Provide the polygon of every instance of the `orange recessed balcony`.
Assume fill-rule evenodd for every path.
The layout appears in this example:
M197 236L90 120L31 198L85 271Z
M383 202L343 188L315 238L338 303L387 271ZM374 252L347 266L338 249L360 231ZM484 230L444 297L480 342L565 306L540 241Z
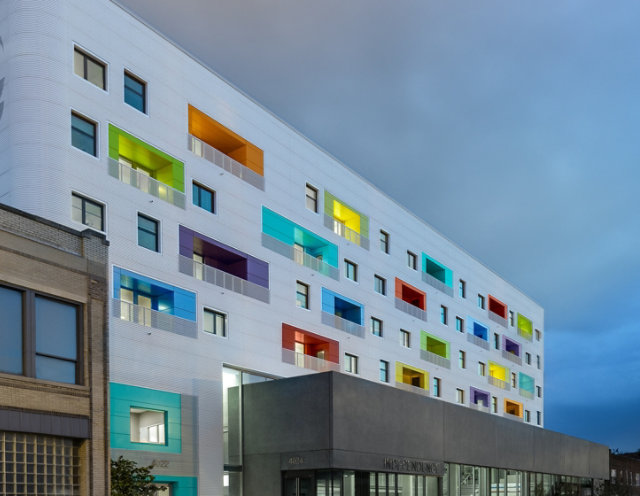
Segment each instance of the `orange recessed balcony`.
M489 318L502 325L506 327L507 325L507 314L508 312L507 305L492 295L488 295L488 312Z
M301 367L319 371L334 370L339 370L339 342L291 325L284 323L282 325L282 351L283 361Z

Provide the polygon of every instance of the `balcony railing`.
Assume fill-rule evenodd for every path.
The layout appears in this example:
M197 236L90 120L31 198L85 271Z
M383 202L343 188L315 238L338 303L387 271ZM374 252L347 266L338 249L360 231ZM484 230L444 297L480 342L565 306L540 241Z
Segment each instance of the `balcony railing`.
M267 234L262 233L262 245L267 248L290 259L299 264L307 267L322 274L337 280L339 279L339 272L338 268L334 267L319 259L308 254L292 245L287 244Z
M533 339L533 337L532 333L528 333L518 328L518 335L530 341L534 340Z
M199 262L194 261L190 258L180 255L179 258L179 271L183 273L204 281L226 289L267 303L270 301L270 293L269 289L218 269Z
M181 208L185 208L185 194L131 167L112 158L109 158L109 175L146 193L148 193L158 198Z
M364 338L365 328L361 325L338 316L327 312L322 311L322 323L324 324L338 329L358 337Z
M520 422L522 422L524 421L522 417L518 415L511 414L504 411L503 416L506 418Z
M449 296L453 297L453 288L448 286L438 279L427 273L423 271L422 274L422 280L426 283L446 294Z
M113 317L144 326L163 330L186 336L193 337L197 337L197 324L196 322L158 311L145 307L114 298L112 301L112 313Z
M264 176L258 174L241 163L230 157L198 138L189 134L188 137L188 148L196 155L205 159L255 187L261 190L265 191L265 181Z
M489 319L503 326L504 327L508 327L508 324L507 319L502 317L495 313L490 310L488 310L488 315Z
M534 393L531 391L530 391L520 388L519 390L519 394L524 397L528 399L533 399L534 397Z
M427 316L426 311L399 298L395 298L395 307L400 310L413 316L424 321L427 321Z
M489 342L486 340L473 334L469 333L467 333L467 338L468 342L472 343L486 350L490 349L489 348Z
M408 384L401 382L396 382L396 387L400 389L414 393L420 394L425 396L429 396L429 390L427 390L421 387Z
M490 413L490 409L487 405L486 407L482 402L479 402L475 403L469 403L469 407L475 410L481 411L486 413Z
M340 371L340 364L323 359L301 353L296 352L293 350L282 348L282 362L289 363L302 368L309 369L321 372L328 371Z
M450 359L441 356L435 353L425 350L420 350L421 357L423 360L428 361L444 368L450 369Z
M511 388L510 384L507 382L497 378L490 375L486 378L488 379L488 383L494 386L504 390L510 390Z
M359 233L351 229L341 222L334 218L326 214L324 216L324 225L338 235L357 245L369 250L369 239L363 236Z
M505 350L502 350L502 357L510 361L519 365L522 365L522 361L521 357L520 357L515 354Z

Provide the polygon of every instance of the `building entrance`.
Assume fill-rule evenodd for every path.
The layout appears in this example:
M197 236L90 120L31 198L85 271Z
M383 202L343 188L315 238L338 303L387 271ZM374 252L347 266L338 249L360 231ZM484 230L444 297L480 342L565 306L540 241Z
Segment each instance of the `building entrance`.
M284 496L315 496L313 473L287 473L284 478Z

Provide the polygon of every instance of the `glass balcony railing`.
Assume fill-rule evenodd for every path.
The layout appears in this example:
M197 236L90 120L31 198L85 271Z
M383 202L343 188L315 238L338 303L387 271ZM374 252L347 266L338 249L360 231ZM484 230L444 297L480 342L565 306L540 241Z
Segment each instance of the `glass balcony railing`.
M288 258L300 265L302 265L322 274L337 280L339 279L339 272L338 268L332 266L321 260L320 258L311 256L302 249L295 246L283 242L267 234L262 233L262 245L267 248Z
M348 227L343 223L333 217L325 214L324 217L324 222L325 226L336 234L357 245L365 249L369 250L369 239L363 236L356 231Z
M524 397L528 399L533 399L534 397L534 393L531 391L530 391L520 388L519 390L519 394Z
M154 310L150 308L134 304L118 299L113 298L112 301L112 315L117 318L143 326L159 329L183 335L192 336L197 332L197 322L181 318L177 316Z
M297 352L293 350L282 348L282 361L302 368L314 370L319 372L330 371L340 371L340 365L336 363L327 360Z
M426 361L428 361L444 368L450 369L450 359L441 356L435 353L425 350L420 350L421 358Z
M488 341L482 338L470 333L467 333L467 341L476 345L486 350L490 349L489 348L489 345Z
M449 296L453 297L453 288L448 286L444 283L435 277L428 273L423 271L422 274L422 281L428 284Z
M424 321L427 321L427 316L426 311L399 298L395 298L395 307L400 310Z
M475 410L481 411L486 413L490 413L490 409L487 405L486 407L482 402L479 402L475 403L471 403L470 402L469 407Z
M338 329L358 337L364 338L365 330L363 326L352 321L348 320L336 315L326 312L322 312L322 323L324 324Z
M522 365L522 361L521 357L520 357L515 354L505 350L503 350L502 353L502 357L510 361L519 365Z
M185 194L170 186L153 178L146 174L112 158L109 158L109 175L144 192L152 195L158 198L181 208L185 208L185 202L186 198Z
M488 310L488 315L489 319L503 326L504 327L508 327L508 323L506 318L504 318L490 310Z
M492 385L501 389L508 390L512 389L511 388L510 384L507 382L497 378L490 375L486 378L488 379L488 383Z

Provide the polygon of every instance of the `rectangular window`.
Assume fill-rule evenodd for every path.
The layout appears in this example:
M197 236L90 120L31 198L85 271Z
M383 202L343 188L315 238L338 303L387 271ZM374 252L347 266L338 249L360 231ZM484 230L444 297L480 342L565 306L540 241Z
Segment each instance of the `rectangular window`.
M307 284L297 281L296 284L296 306L305 309L309 309L309 287Z
M464 390L462 389L456 389L456 402L459 404L464 404Z
M345 372L354 374L358 374L358 357L351 354L345 353L344 360Z
M357 282L357 264L354 263L346 259L344 260L345 264L345 277L355 282Z
M498 402L497 397L493 396L492 395L491 405L491 409L493 413L497 413L498 409Z
M212 190L200 184L193 182L192 185L192 198L193 204L211 213L215 213L215 192Z
M144 215L138 213L138 245L153 251L158 252L159 250L159 222Z
M514 372L512 372L511 377L511 386L514 388L518 387L517 386L517 374Z
M536 411L537 415L536 424L540 426L542 423L542 413L540 411Z
M482 295L478 294L477 299L477 304L479 308L484 309L485 309L485 297Z
M389 244L389 235L386 231L380 230L380 248L383 252L388 254L390 245Z
M464 369L466 368L466 355L465 351L459 350L459 368Z
M417 268L417 258L416 254L410 251L407 251L407 263L410 268L414 270L418 269Z
M382 295L386 295L386 279L380 276L376 275L374 275L374 291Z
M542 398L542 387L540 386L536 386L536 393L537 397Z
M536 341L540 341L542 335L540 330L536 329L535 332Z
M478 362L478 375L481 376L486 376L486 364L482 362Z
M440 313L440 322L445 325L448 325L448 310L446 306L441 306Z
M203 328L204 332L223 337L226 337L227 333L227 314L217 311L208 309L204 309L204 317Z
M494 348L497 350L501 349L500 348L500 338L499 334L495 333L494 334Z
M460 332L464 332L464 321L462 318L458 317L456 317L456 331Z
M531 413L529 410L525 410L524 415L524 420L525 422L530 423L531 421Z
M464 280L460 279L459 282L459 297L462 298L466 298L466 283Z
M153 410L141 408L130 407L130 442L166 445L165 436L167 411Z
M509 311L509 325L513 327L514 325L514 313L513 311Z
M540 369L541 367L541 359L540 355L538 355L536 356L537 362L537 368Z
M75 47L74 50L74 70L75 74L104 90L106 89L106 66L104 63Z
M306 208L314 213L318 213L318 189L314 187L307 183L305 187L306 203Z
M436 397L440 397L441 395L441 379L434 376L433 381L433 387L432 396Z
M72 192L72 219L89 227L100 231L104 231L104 209L103 205Z
M380 360L379 369L379 378L381 382L388 382L389 378L389 364L388 362L384 360Z
M410 348L410 332L402 329L400 331L400 342L401 346L408 348Z
M525 360L526 364L531 365L531 354L527 352L525 354Z
M124 73L124 102L143 113L146 113L146 83L126 70Z
M383 321L374 317L371 317L371 331L373 335L380 337L382 337L383 329Z
M71 128L72 146L85 152L93 156L97 156L96 133L96 124L93 122L75 113L71 113Z

